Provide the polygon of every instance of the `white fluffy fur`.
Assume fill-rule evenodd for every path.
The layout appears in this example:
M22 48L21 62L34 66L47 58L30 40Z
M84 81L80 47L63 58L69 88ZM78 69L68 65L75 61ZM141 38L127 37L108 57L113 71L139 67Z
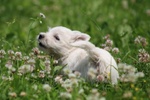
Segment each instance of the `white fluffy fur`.
M119 75L117 69L117 65L114 59L111 55L110 53L105 50L95 47L95 45L90 42L89 43L90 37L90 36L86 34L82 33L78 31L73 31L65 27L59 26L57 27L56 27L49 29L49 31L45 33L40 33L40 35L38 37L39 44L39 48L51 55L52 55L57 59L59 60L59 64L68 68L73 71L79 71L81 74L81 76L87 79L89 78L87 74L88 70L92 67L92 68L99 69L99 74L103 74L108 75L110 74L111 83L114 84L116 84L119 77Z

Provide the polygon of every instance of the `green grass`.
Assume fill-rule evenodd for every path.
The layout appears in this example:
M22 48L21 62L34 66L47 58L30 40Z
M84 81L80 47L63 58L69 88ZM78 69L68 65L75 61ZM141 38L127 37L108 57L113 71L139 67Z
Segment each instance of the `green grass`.
M121 58L121 63L126 63L135 66L139 72L142 72L146 75L142 78L140 78L135 82L119 82L117 86L113 86L108 83L92 83L80 80L77 85L71 86L72 90L70 93L72 97L71 100L86 100L90 95L92 98L92 100L99 94L99 98L103 97L109 100L120 100L125 99L142 100L146 100L150 99L150 72L149 74L150 66L150 60L146 62L140 62L138 55L140 49L145 49L149 54L150 48L149 44L145 46L139 44L135 44L134 41L137 36L141 36L145 38L148 43L150 43L150 0L117 0L113 1L109 0L56 0L26 0L22 1L18 0L0 0L0 39L0 50L4 50L6 53L3 58L0 58L0 100L26 100L31 99L44 100L49 100L66 99L59 96L63 92L67 92L67 90L58 83L55 82L55 77L60 73L61 66L56 66L51 58L44 53L40 53L37 57L34 53L32 57L32 49L37 46L37 42L36 38L39 33L43 31L47 31L48 27L52 27L61 25L69 28L73 30L78 30L88 34L91 36L91 42L95 44L96 46L101 47L101 44L105 43L104 36L110 33L110 38L114 43L112 47L118 47L120 52L117 54L111 52L115 59ZM22 75L18 75L18 69L23 65L27 63L23 58L25 56L29 56L29 59L35 59L35 68L33 72L29 72ZM42 78L39 77L40 72L44 69L45 58L38 58L39 55L43 56L43 55L51 61L51 70L50 74L47 74ZM18 60L14 60L9 58L8 51L12 50L15 52L22 52L22 57ZM5 65L9 60L13 62L12 67L16 70L14 71L9 70ZM52 90L48 91L43 89L43 84L49 84ZM39 13L43 13L47 18L41 18ZM91 91L96 88L99 92L93 93ZM124 95L128 92L132 94L126 97ZM78 93L81 88L85 91L82 93ZM25 92L27 95L21 95L20 92ZM69 78L67 77L63 77L63 81ZM127 1L128 5L127 7L124 5ZM13 92L16 94L9 94Z

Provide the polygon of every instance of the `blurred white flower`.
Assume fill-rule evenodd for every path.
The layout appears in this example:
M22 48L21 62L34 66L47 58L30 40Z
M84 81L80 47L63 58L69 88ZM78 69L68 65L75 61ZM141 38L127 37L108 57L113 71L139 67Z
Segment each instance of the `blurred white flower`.
M45 65L45 70L49 75L51 70L50 64L50 60L48 59L46 59L44 63Z
M10 59L14 60L15 58L14 54L15 54L13 50L8 50L8 54L9 58Z
M124 9L128 9L128 0L122 0L122 5Z
M0 58L4 58L4 55L7 53L3 50L0 50Z
M14 55L14 51L12 50L8 50L8 55L10 56Z
M120 53L119 52L119 49L115 47L115 48L112 49L112 52L116 54Z
M111 39L110 38L110 34L108 34L102 38L104 39L105 40Z
M21 60L22 58L22 53L20 52L16 52L15 55L15 59L17 60Z
M12 97L17 97L17 96L16 92L9 92L8 95Z
M50 92L51 90L51 86L50 88L49 84L44 84L43 86L43 90L47 91L45 92Z
M9 59L5 65L6 68L11 69L13 64L14 63L10 60Z
M44 78L45 76L45 71L39 71L38 77L40 78Z
M18 72L22 74L29 73L27 72L32 72L34 70L31 70L31 65L22 65L22 66L18 68Z
M105 78L104 79L104 75L97 75L96 79L97 79L98 82L103 82Z
M77 71L74 72L74 73L78 79L81 75L81 73Z
M12 81L14 78L10 76L6 77L8 76L2 76L2 80L8 81Z
M110 48L113 44L113 41L109 39L107 39L105 43L107 47L108 45Z
M147 53L145 49L140 49L138 55L139 61L142 62L147 63L145 62L150 62L150 54L148 52Z
M53 60L53 64L58 64L58 60Z
M112 47L107 46L103 48L103 49L107 51L111 51Z
M20 97L21 96L23 97L27 95L27 93L23 91L20 93Z
M136 75L138 77L144 77L145 76L143 72L137 72Z
M91 94L87 96L86 100L105 100L105 97L101 97L100 94L97 89L92 89L91 92Z
M124 64L120 63L122 64L118 64L118 70L120 73L120 81L123 82L136 82L137 79L141 77L144 77L144 73L140 72L137 72L137 69L134 67L130 65Z
M35 55L39 55L40 54L40 50L36 47L32 49L32 50Z
M62 77L60 76L56 76L55 78L55 82L61 84L63 83Z
M29 56L24 56L23 59L25 61L29 60Z
M33 65L35 64L35 60L33 59L29 59L27 62L28 64Z
M94 79L96 78L97 70L93 68L89 68L88 73L87 73L89 77L89 78Z
M67 75L73 72L68 68L64 68L63 71L65 75Z
M73 73L69 73L71 74L68 74L68 77L71 79L75 79L76 77L77 76Z
M66 92L61 92L60 95L61 98L67 99L71 99L72 97L72 95L70 93Z
M69 79L67 79L60 85L63 87L69 92L71 92L73 88L72 83L73 82Z
M142 44L142 46L146 46L148 43L146 39L147 38L145 38L141 36L137 36L134 41L135 44Z
M85 93L84 92L84 90L85 89L81 88L78 93L81 94Z
M131 91L127 91L123 94L123 98L131 98L132 96L132 92Z

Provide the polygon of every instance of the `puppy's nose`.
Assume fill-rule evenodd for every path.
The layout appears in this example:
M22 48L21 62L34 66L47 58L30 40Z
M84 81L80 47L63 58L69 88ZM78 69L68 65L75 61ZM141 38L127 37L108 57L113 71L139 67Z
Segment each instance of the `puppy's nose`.
M39 39L45 38L44 37L44 35L42 34L40 34L38 38Z

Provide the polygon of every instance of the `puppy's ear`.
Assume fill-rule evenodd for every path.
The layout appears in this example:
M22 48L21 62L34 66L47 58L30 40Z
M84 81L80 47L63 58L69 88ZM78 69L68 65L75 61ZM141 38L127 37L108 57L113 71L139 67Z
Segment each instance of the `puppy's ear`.
M74 34L73 40L76 41L80 41L78 40L85 41L89 41L90 40L90 36L88 34L82 33L79 31L72 31Z

